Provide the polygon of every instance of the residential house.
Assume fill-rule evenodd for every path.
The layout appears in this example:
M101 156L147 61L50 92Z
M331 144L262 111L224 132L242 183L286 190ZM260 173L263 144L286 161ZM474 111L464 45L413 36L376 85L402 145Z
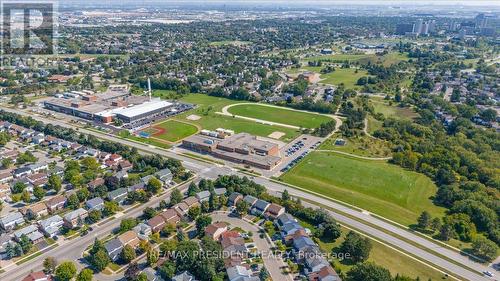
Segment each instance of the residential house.
M200 203L201 202L208 201L210 197L211 193L207 190L204 191L198 192L196 195L196 197Z
M5 183L0 183L0 200L6 201L10 200L11 190L10 185L9 185Z
M48 218L44 220L39 221L38 224L41 230L45 235L49 237L53 237L57 235L58 234L61 227L63 226L64 222L62 218L58 215L54 215L54 216Z
M104 210L104 201L103 199L99 197L95 197L95 198L88 200L85 204L86 208L90 211L95 210L99 210L100 212L103 208Z
M118 238L116 238L107 242L104 246L108 254L108 255L113 262L115 262L119 259L124 245L122 243Z
M195 196L190 196L186 198L181 202L183 202L189 207L187 208L191 208L196 206L200 206L200 204L198 200Z
M35 218L42 217L48 215L48 209L45 203L44 202L41 202L25 207L25 215L30 218Z
M64 216L64 225L69 228L74 228L83 225L84 221L84 220L88 215L88 211L82 208L78 209L68 213Z
M307 278L311 281L341 281L341 279L332 267L328 265L321 268L319 271L310 273Z
M169 209L159 214L161 216L162 216L166 223L169 224L176 225L181 219L178 215L176 211L173 209Z
M4 233L2 234L0 234L0 259L4 259L8 257L7 252L7 246L11 243L12 243L10 234Z
M259 277L255 276L252 276L252 274L251 270L250 270L245 267L238 265L237 266L229 267L226 270L228 276L228 280L231 281L260 281Z
M136 233L132 230L129 230L122 234L117 237L119 239L123 246L129 245L130 246L135 249L136 249L140 242L140 240Z
M296 222L298 221L290 214L288 213L283 213L276 218L275 223L277 226L281 228L282 227L286 224Z
M149 281L163 281L163 280L159 274L153 268L149 267L147 267L142 271L146 276L146 280Z
M0 225L4 230L8 231L19 225L21 225L25 223L23 216L20 212L12 212L1 218L0 219Z
M108 192L108 198L109 200L119 202L117 203L122 204L125 200L127 198L128 190L125 188L118 188L118 189Z
M128 178L128 172L124 170L121 170L117 172L114 174L114 178L115 177L120 180L126 178Z
M133 185L129 187L128 188L128 192L132 192L141 190L145 190L145 184L143 182L139 182L139 183Z
M250 208L252 208L254 204L255 204L258 199L250 195L247 195L242 199L247 202Z
M169 184L172 180L173 179L173 175L171 171L167 168L165 168L155 173L155 176L161 181L166 184Z
M255 202L251 209L251 213L255 215L263 215L266 211L270 204L266 201L260 199Z
M29 167L31 171L31 173L40 173L40 172L48 170L48 164L44 163L37 163L29 165Z
M281 215L285 213L285 208L277 204L273 203L271 203L268 207L265 213L265 216L269 218L274 220L275 219Z
M44 236L43 234L39 232L37 226L33 225L28 225L30 226L25 227L14 232L14 237L17 241L21 241L21 237L24 235L34 244L35 244L43 240Z
M148 220L147 224L151 227L152 231L153 232L157 232L161 231L166 224L164 219L162 216L158 215L156 215L156 216Z
M89 189L91 190L95 190L96 188L105 184L105 180L102 178L96 178L96 179L92 181L87 184Z
M133 168L133 164L131 163L127 160L122 160L124 161L120 161L119 165L118 165L120 170L123 171L127 172L128 171Z
M189 208L189 206L184 202L180 202L172 207L172 209L173 209L177 212L178 216L182 218L187 215Z
M31 272L29 275L22 279L22 281L52 281L53 279L50 275L46 275L43 271L39 271L35 272Z
M228 230L227 225L226 223L222 222L219 222L208 225L205 229L205 235L212 238L212 239L217 241L223 233L227 231Z
M55 211L63 209L66 203L67 199L65 196L61 195L57 195L53 197L45 202L45 203L47 207L51 213L55 212Z
M237 202L243 199L243 195L237 192L234 192L230 194L228 198L228 205L231 206L236 206Z
M31 174L32 172L32 170L27 166L23 166L25 167L21 167L14 170L13 175L15 178L19 178L27 176Z
M192 274L187 271L184 271L176 275L171 278L172 281L196 281L195 277Z
M4 170L0 172L0 183L2 184L7 183L13 180L14 176L13 177L12 171L8 170Z
M216 195L218 196L225 195L227 191L226 188L218 188L214 189L215 196Z
M133 228L133 231L135 231L138 237L143 240L148 240L150 235L152 234L152 230L150 226L142 222Z

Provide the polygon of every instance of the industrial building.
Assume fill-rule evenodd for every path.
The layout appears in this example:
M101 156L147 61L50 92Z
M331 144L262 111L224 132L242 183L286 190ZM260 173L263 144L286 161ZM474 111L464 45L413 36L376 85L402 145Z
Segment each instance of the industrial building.
M223 139L206 135L194 135L183 140L182 147L199 152L209 154L215 157L233 162L268 170L272 169L279 164L282 160L279 153L279 148L278 144L264 140L259 139L255 136L245 133L240 133Z
M125 123L132 123L143 119L159 117L177 111L176 104L158 99L150 99L152 97L131 95L126 85L116 85L111 87L104 93L97 94L90 91L72 92L58 95L54 98L44 102L44 107L48 109L88 120L109 123L117 119Z

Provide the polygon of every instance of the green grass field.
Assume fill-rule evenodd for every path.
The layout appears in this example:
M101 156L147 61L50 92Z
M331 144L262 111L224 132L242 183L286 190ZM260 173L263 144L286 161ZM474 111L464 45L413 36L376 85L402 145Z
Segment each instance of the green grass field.
M338 85L342 83L344 84L346 88L352 88L357 87L356 84L359 78L364 76L368 76L368 73L364 70L357 70L353 68L338 68L333 72L326 74L322 74L321 77L322 80L321 83Z
M197 127L193 125L173 120L169 120L159 124L154 125L152 129L146 129L148 130L153 134L157 132L157 130L164 130L163 134L158 135L154 135L153 137L171 142L177 142L185 138L194 134L198 131Z
M384 141L379 139L375 139L368 136L347 138L343 137L337 134L327 140L321 145L319 149L324 150L334 150L353 154L366 157L389 157L392 153L390 148L388 144ZM334 144L337 138L342 138L347 141L346 145L342 146L338 146Z
M432 202L430 197L434 195L437 189L434 183L424 175L405 170L397 166L380 161L362 160L329 152L313 152L288 172L281 176L282 181L299 186L326 196L346 202L405 225L413 224L422 211L427 210L434 216L440 216L444 215L444 209L436 206Z
M374 54L338 54L319 56L309 57L304 60L307 61L333 61L337 62L338 61L342 62L344 61L348 61L352 63L357 62L361 64L374 63L381 63L385 66L389 66L393 64L399 63L401 61L408 61L409 59L408 55L405 53L402 54L397 52L391 52L382 56Z
M229 113L242 116L260 119L273 122L307 128L317 128L322 124L331 121L332 119L326 116L312 113L301 112L256 104L243 104L239 105L236 105L228 109Z
M410 108L406 107L400 107L396 104L389 104L389 102L381 98L371 98L370 101L374 108L376 113L382 113L386 117L391 117L410 120L418 117L418 114Z
M442 278L443 274L393 249L392 249L385 245L372 240L372 248L368 260L386 268L395 276L397 274L415 278L419 277L421 281L430 279L434 280L438 280ZM349 231L348 229L342 226L341 228L342 234L337 240L333 242L320 239L316 240L321 250L325 253L331 253L332 249L340 247L346 236ZM334 267L345 273L353 267L345 262L341 262L338 260L334 260ZM302 226L313 230L313 226L308 223L303 221L298 221Z
M261 124L251 121L235 118L228 116L224 116L214 113L216 112L220 112L224 106L231 104L239 103L239 101L232 100L200 94L191 94L182 98L181 101L198 105L197 108L174 117L174 119L179 120L197 125L204 129L213 130L220 128L231 129L238 133L241 132L245 132L259 136L266 137L277 131L285 133L285 135L279 139L285 141L290 141L299 136L300 132L297 130L289 128L277 126L273 126ZM198 120L188 120L187 117L191 115L196 115L202 118Z

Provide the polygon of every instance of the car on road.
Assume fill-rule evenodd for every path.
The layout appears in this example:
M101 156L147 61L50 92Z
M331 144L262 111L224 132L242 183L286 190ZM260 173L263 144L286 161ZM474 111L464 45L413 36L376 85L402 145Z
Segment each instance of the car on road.
M484 271L483 274L489 277L494 277L494 274L492 272L488 271Z

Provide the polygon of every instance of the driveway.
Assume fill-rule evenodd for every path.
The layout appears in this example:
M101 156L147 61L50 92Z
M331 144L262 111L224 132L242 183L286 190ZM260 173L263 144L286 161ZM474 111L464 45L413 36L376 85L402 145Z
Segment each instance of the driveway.
M281 268L287 265L282 258L274 255L269 254L273 245L265 238L260 238L259 233L259 227L242 219L228 216L228 213L224 212L219 212L211 214L213 222L222 221L230 224L232 228L238 227L248 232L249 231L253 233L252 239L254 240L254 243L259 252L263 253L262 257L264 264L270 275L273 280L288 280L292 281L293 277L289 274L286 275L282 274Z

